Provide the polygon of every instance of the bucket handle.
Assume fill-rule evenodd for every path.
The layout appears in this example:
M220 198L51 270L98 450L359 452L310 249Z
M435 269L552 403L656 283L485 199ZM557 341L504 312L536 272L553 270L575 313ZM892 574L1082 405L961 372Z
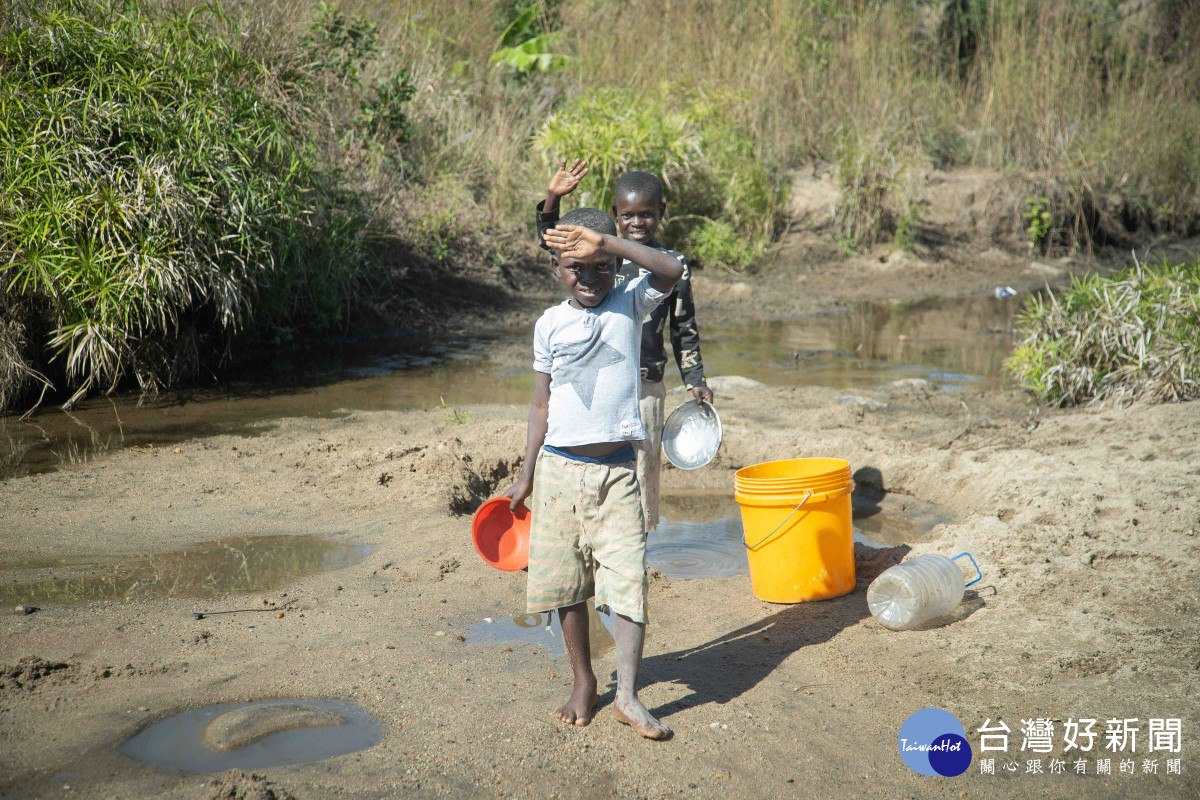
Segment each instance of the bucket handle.
M779 525L773 531L753 545L744 543L748 550L755 550L756 548L776 534L809 499L812 495L812 491L808 489L805 496L800 502Z
M969 559L971 563L974 567L977 573L977 577L965 584L966 588L976 583L982 579L982 573L978 565L972 555L968 552L964 552L950 559L954 561L965 556Z

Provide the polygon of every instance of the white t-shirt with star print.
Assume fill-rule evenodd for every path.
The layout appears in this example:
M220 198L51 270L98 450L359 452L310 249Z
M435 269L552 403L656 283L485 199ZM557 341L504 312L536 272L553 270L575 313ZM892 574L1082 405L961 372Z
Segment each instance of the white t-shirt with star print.
M545 445L567 447L596 443L643 440L647 436L639 415L641 331L645 316L668 295L650 287L648 274L613 288L598 307L590 309L576 309L567 301L547 309L535 325L533 370L552 375Z

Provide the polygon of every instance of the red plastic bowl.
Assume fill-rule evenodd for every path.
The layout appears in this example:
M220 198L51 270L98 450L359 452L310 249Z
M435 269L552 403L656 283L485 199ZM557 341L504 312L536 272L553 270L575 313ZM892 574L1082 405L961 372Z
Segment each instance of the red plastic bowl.
M497 569L510 572L522 570L528 566L530 522L530 512L522 503L514 514L510 509L511 498L497 497L485 501L474 514L472 525L472 537L476 550L489 565Z

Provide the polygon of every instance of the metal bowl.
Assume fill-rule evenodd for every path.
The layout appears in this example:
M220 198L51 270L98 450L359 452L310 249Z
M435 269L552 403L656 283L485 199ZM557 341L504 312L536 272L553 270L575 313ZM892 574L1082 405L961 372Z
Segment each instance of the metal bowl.
M706 402L688 399L674 410L666 420L662 436L663 452L672 465L683 470L699 469L709 464L716 456L722 437L722 429L720 419L714 407Z

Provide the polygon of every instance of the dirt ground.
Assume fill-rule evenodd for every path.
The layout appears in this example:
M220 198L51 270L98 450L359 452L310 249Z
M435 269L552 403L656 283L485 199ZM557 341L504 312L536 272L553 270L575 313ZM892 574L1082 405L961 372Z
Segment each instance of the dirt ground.
M175 550L223 537L314 534L375 547L356 565L305 577L270 593L212 599L169 598L45 606L33 615L0 614L0 796L7 797L764 797L1196 797L1200 792L1200 518L1195 501L1200 474L1200 417L1194 404L1040 411L1019 391L960 392L909 381L857 394L876 402L845 406L841 390L758 386L727 378L716 384L726 437L715 464L697 472L664 471L664 493L732 492L735 468L771 459L819 455L846 458L862 489L950 510L955 518L901 548L857 548L857 589L842 598L783 607L755 600L746 577L652 581L642 699L675 730L669 742L646 742L612 719L615 654L598 657L602 707L589 728L564 728L552 715L570 692L570 665L531 645L465 642L469 623L523 612L524 574L492 571L473 552L466 508L510 483L523 449L526 408L503 405L468 406L466 424L454 424L443 408L412 412L355 412L338 419L289 418L252 436L213 437L150 451L127 449L102 460L0 484L0 559L17 579L70 573L58 563ZM132 761L116 747L153 722L198 706L277 698L336 698L356 701L385 727L379 746L319 763L221 775L177 773ZM866 280L871 255L817 266L817 254L753 283L729 276L700 276L697 289L716 315L751 315L765 296L781 298L776 313L830 312L840 301L917 292L970 294L1024 281L1027 258L998 250L995 263L956 270L916 254ZM872 578L905 556L972 551L986 576L947 625L892 633L870 618L864 595ZM904 767L897 750L898 728L911 713L932 705L957 715L975 748L980 725L1002 718L1014 733L995 775L980 774L979 757L960 778L925 778ZM1135 755L1107 752L1100 736L1085 775L1050 774L1050 757L1062 757L1062 722L1080 718L1139 719ZM1181 718L1180 753L1148 752L1148 719ZM1054 753L1020 753L1022 719L1054 721ZM283 613L192 618L197 609L261 605ZM1111 777L1095 775L1095 757L1113 757ZM1025 774L1033 757L1045 759L1044 774ZM1136 774L1121 774L1118 762L1133 757ZM1181 774L1167 774L1167 758L1180 758Z

